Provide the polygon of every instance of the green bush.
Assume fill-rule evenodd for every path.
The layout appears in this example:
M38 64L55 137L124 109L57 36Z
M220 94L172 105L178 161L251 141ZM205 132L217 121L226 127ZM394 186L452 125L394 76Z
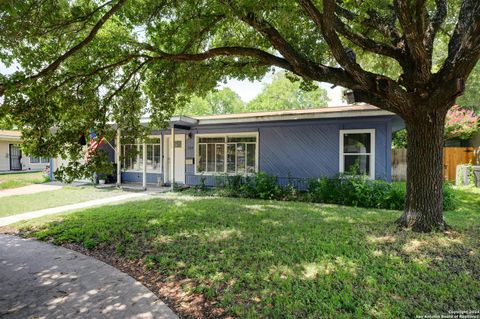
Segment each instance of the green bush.
M385 181L377 180L371 180L364 176L340 176L335 178L327 178L313 179L309 181L307 197L312 202L337 204L370 208L378 208L396 210L403 210L406 193L405 183L389 183ZM444 197L443 201L445 210L451 210L455 209L455 195L452 187L447 183L444 188Z
M237 197L272 200L305 201L320 203L338 204L342 205L395 210L403 210L406 193L405 183L391 183L380 180L371 180L365 176L357 175L342 175L332 178L323 177L316 179L309 179L306 190L299 189L294 183L292 178L285 186L280 186L277 177L261 172L251 176L242 176L236 175L224 176L217 180L217 195L228 197ZM454 210L456 206L455 194L453 188L447 183L444 188L444 210Z
M443 194L443 207L445 211L448 211L455 210L457 206L457 200L453 187L448 183L444 185Z
M254 185L253 189L249 189L249 192L253 191L255 192L255 196L261 199L278 199L282 197L282 190L278 183L277 177L261 172L256 174L252 181L248 185Z
M308 186L308 199L313 202L339 204L344 205L372 208L400 209L403 207L404 193L402 193L390 183L383 181L373 181L363 176L340 176L336 178L323 178L310 180Z

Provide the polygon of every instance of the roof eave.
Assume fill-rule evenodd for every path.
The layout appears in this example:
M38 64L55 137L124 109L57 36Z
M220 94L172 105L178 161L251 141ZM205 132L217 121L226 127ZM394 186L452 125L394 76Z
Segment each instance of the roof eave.
M318 119L344 118L355 117L365 117L384 116L395 115L394 113L387 111L378 109L376 110L363 110L344 112L329 112L298 114L288 114L265 116L256 116L237 118L201 119L198 120L198 125L227 124L258 122L281 121L301 120Z

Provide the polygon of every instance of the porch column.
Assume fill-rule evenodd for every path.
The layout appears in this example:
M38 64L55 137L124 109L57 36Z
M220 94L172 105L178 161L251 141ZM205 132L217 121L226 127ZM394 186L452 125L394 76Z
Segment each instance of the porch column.
M142 186L145 191L147 188L147 176L146 172L147 162L147 149L146 144L147 143L143 142L143 150L142 155L143 159L142 166Z
M117 128L116 135L115 150L116 166L117 180L116 184L118 188L119 187L121 186L121 140L121 135L120 128Z
M172 153L171 159L172 163L171 165L172 169L171 172L172 176L171 181L171 186L172 190L174 188L175 178L175 128L173 124L172 126L171 133L172 149L171 147Z
M168 157L168 148L166 152L165 149L165 138L163 130L162 129L161 136L161 168L163 179L163 186L166 184L167 180L166 171L166 167L165 162Z

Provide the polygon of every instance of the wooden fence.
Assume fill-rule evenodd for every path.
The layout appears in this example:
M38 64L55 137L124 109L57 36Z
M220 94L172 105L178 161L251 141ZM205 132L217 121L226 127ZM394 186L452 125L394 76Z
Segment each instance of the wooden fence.
M443 152L444 164L444 180L455 181L456 175L456 165L472 163L474 165L480 165L480 148L466 147L445 147ZM407 162L406 149L394 149L392 152L392 179L398 181L406 180Z

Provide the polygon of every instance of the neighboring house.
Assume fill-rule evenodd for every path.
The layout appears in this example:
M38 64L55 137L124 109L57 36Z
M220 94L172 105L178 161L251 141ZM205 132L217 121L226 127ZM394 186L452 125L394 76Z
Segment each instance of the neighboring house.
M0 130L0 171L13 171L44 170L50 164L50 160L47 158L39 158L23 154L21 148L22 139L21 136L21 132L9 130Z
M207 185L214 185L220 176L231 175L246 175L261 171L278 176L280 183L287 183L290 177L303 179L325 176L331 177L348 170L356 163L362 172L374 179L391 180L391 144L392 130L403 128L403 122L398 116L370 105L327 108L190 117L184 116L173 116L170 122L170 128L151 131L150 140L144 143L122 145L118 143L121 133L117 134L116 152L108 145L103 147L110 155L112 162L117 162L117 176L121 178L121 182L141 182L145 188L147 183L160 184L177 184L195 185L203 182ZM135 156L127 156L134 150ZM144 124L148 123L148 119L143 119Z

